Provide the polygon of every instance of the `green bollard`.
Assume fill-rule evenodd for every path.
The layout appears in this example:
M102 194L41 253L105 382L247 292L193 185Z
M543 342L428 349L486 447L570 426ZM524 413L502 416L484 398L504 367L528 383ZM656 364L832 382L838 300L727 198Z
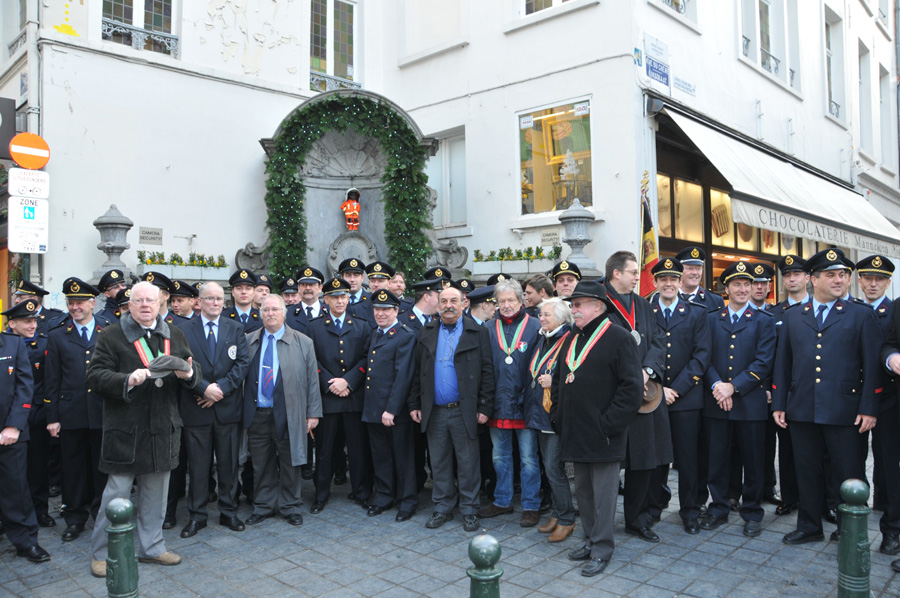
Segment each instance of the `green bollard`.
M870 598L870 543L868 539L867 517L871 510L866 504L869 497L869 488L865 482L857 479L847 479L841 486L841 495L844 501L839 507L841 514L841 526L838 557L839 565L838 598Z
M471 578L470 589L470 598L500 598L499 582L503 572L502 568L495 566L501 557L501 545L495 538L483 532L471 540L468 550L468 555L474 566L467 568L467 575Z
M106 582L109 598L134 598L138 596L138 574L137 561L134 550L133 533L136 526L130 522L134 511L131 501L123 498L117 498L110 501L106 510L106 516L110 522L109 526L105 528L108 533L108 549Z

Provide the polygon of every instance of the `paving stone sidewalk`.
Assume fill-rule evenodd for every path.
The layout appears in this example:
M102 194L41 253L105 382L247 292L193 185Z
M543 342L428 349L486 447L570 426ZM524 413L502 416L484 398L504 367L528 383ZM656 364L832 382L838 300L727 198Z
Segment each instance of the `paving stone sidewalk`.
M430 491L422 492L419 511L409 522L395 523L395 510L370 519L362 508L346 500L347 486L335 486L328 507L319 515L304 514L304 526L295 529L280 518L271 518L238 534L218 526L218 511L211 504L209 526L191 539L182 539L179 532L188 519L184 505L179 512L179 526L165 532L168 548L184 556L183 564L173 567L139 564L141 596L243 598L248 596L287 597L461 597L469 594L467 546L474 534L464 533L460 515L436 531L423 527L431 512ZM505 598L582 596L596 598L619 597L673 598L762 597L820 598L837 596L837 543L827 541L799 546L782 545L781 536L794 528L796 514L778 518L768 504L760 537L744 538L740 518L733 512L729 526L691 536L682 530L675 499L655 528L662 540L655 545L623 533L621 498L617 515L616 551L605 574L591 579L580 576L580 564L566 559L567 550L580 544L580 533L559 544L551 544L534 528L520 528L519 513L481 521L483 528L502 543L501 595ZM60 519L56 528L40 530L40 542L53 556L52 562L35 565L17 557L5 536L0 542L0 597L106 597L105 581L90 576L89 532L69 544L59 540L65 523ZM877 511L869 517L870 539L873 543L871 584L873 596L900 596L900 577L889 568L892 558L877 552L881 540ZM309 506L313 490L311 482L304 482L304 499ZM239 514L245 520L251 508L242 503ZM673 490L677 489L675 472L669 477ZM826 538L835 527L825 523Z

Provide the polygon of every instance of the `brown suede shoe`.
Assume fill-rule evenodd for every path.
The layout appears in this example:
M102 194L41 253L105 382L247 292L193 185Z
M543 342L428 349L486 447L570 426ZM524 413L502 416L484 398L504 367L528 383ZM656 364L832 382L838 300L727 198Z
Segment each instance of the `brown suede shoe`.
M540 519L540 515L538 511L525 510L522 513L520 521L520 527L533 527L537 525Z
M556 518L551 517L548 522L538 528L538 532L548 534L552 532L557 528L558 522Z
M105 560L91 560L91 572L93 576L97 577L102 578L106 577L107 569L107 564Z
M495 517L500 515L513 513L514 509L512 505L506 507L502 507L492 504L489 506L481 509L478 514L480 518L488 518Z
M551 534L548 539L548 542L553 543L560 542L564 540L572 534L576 525L574 523L569 526L561 525L557 525L556 529Z
M138 561L142 563L149 563L167 566L172 566L180 564L182 560L181 556L171 552L165 552L155 557L138 557Z

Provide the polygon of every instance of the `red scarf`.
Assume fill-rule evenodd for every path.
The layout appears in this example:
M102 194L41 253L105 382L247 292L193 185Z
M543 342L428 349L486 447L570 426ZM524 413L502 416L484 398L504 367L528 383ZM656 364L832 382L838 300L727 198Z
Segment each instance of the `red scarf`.
M507 325L510 325L524 312L525 308L523 304L518 311L510 317L508 318L500 314L500 318L503 323Z

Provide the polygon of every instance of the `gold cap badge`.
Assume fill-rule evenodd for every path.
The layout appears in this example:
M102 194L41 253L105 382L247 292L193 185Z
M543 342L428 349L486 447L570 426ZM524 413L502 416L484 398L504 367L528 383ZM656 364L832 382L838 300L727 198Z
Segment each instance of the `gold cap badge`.
M340 286L340 282L338 279L334 279L332 283L332 287L335 288L341 287Z
M296 282L292 279L290 277L287 281L288 286L293 286L295 283Z
M764 273L764 269L762 265L757 265L755 268L754 272L757 274L761 275Z
M373 269L375 272L379 272L383 269L382 268L380 264L375 264L373 268Z
M669 269L670 269L673 267L673 263L671 259L666 259L666 261L664 263L664 268Z
M248 277L248 273L244 270L243 269L240 273L239 277L242 279L247 279Z
M746 271L746 267L743 262L739 262L736 267L736 271L739 272L744 272Z
M117 279L119 275L118 274L116 271L111 271L110 276L113 279Z
M695 258L699 258L700 254L698 249L696 248L694 248L691 252L691 257Z
M386 301L388 297L387 296L386 292L382 290L379 294L378 296L378 300L381 301Z
M146 276L146 281L149 282L153 282L154 278L154 277L153 273L148 273Z
M882 261L880 257L875 257L872 261L872 266L873 266L877 268L882 266Z
M788 255L785 259L785 264L789 266L793 264L794 262L793 257L789 256Z
M826 254L826 258L830 261L836 261L837 257L837 253L833 250L831 250Z
M78 285L78 283L73 282L71 285L71 291L74 293L76 293L80 291L80 285Z

